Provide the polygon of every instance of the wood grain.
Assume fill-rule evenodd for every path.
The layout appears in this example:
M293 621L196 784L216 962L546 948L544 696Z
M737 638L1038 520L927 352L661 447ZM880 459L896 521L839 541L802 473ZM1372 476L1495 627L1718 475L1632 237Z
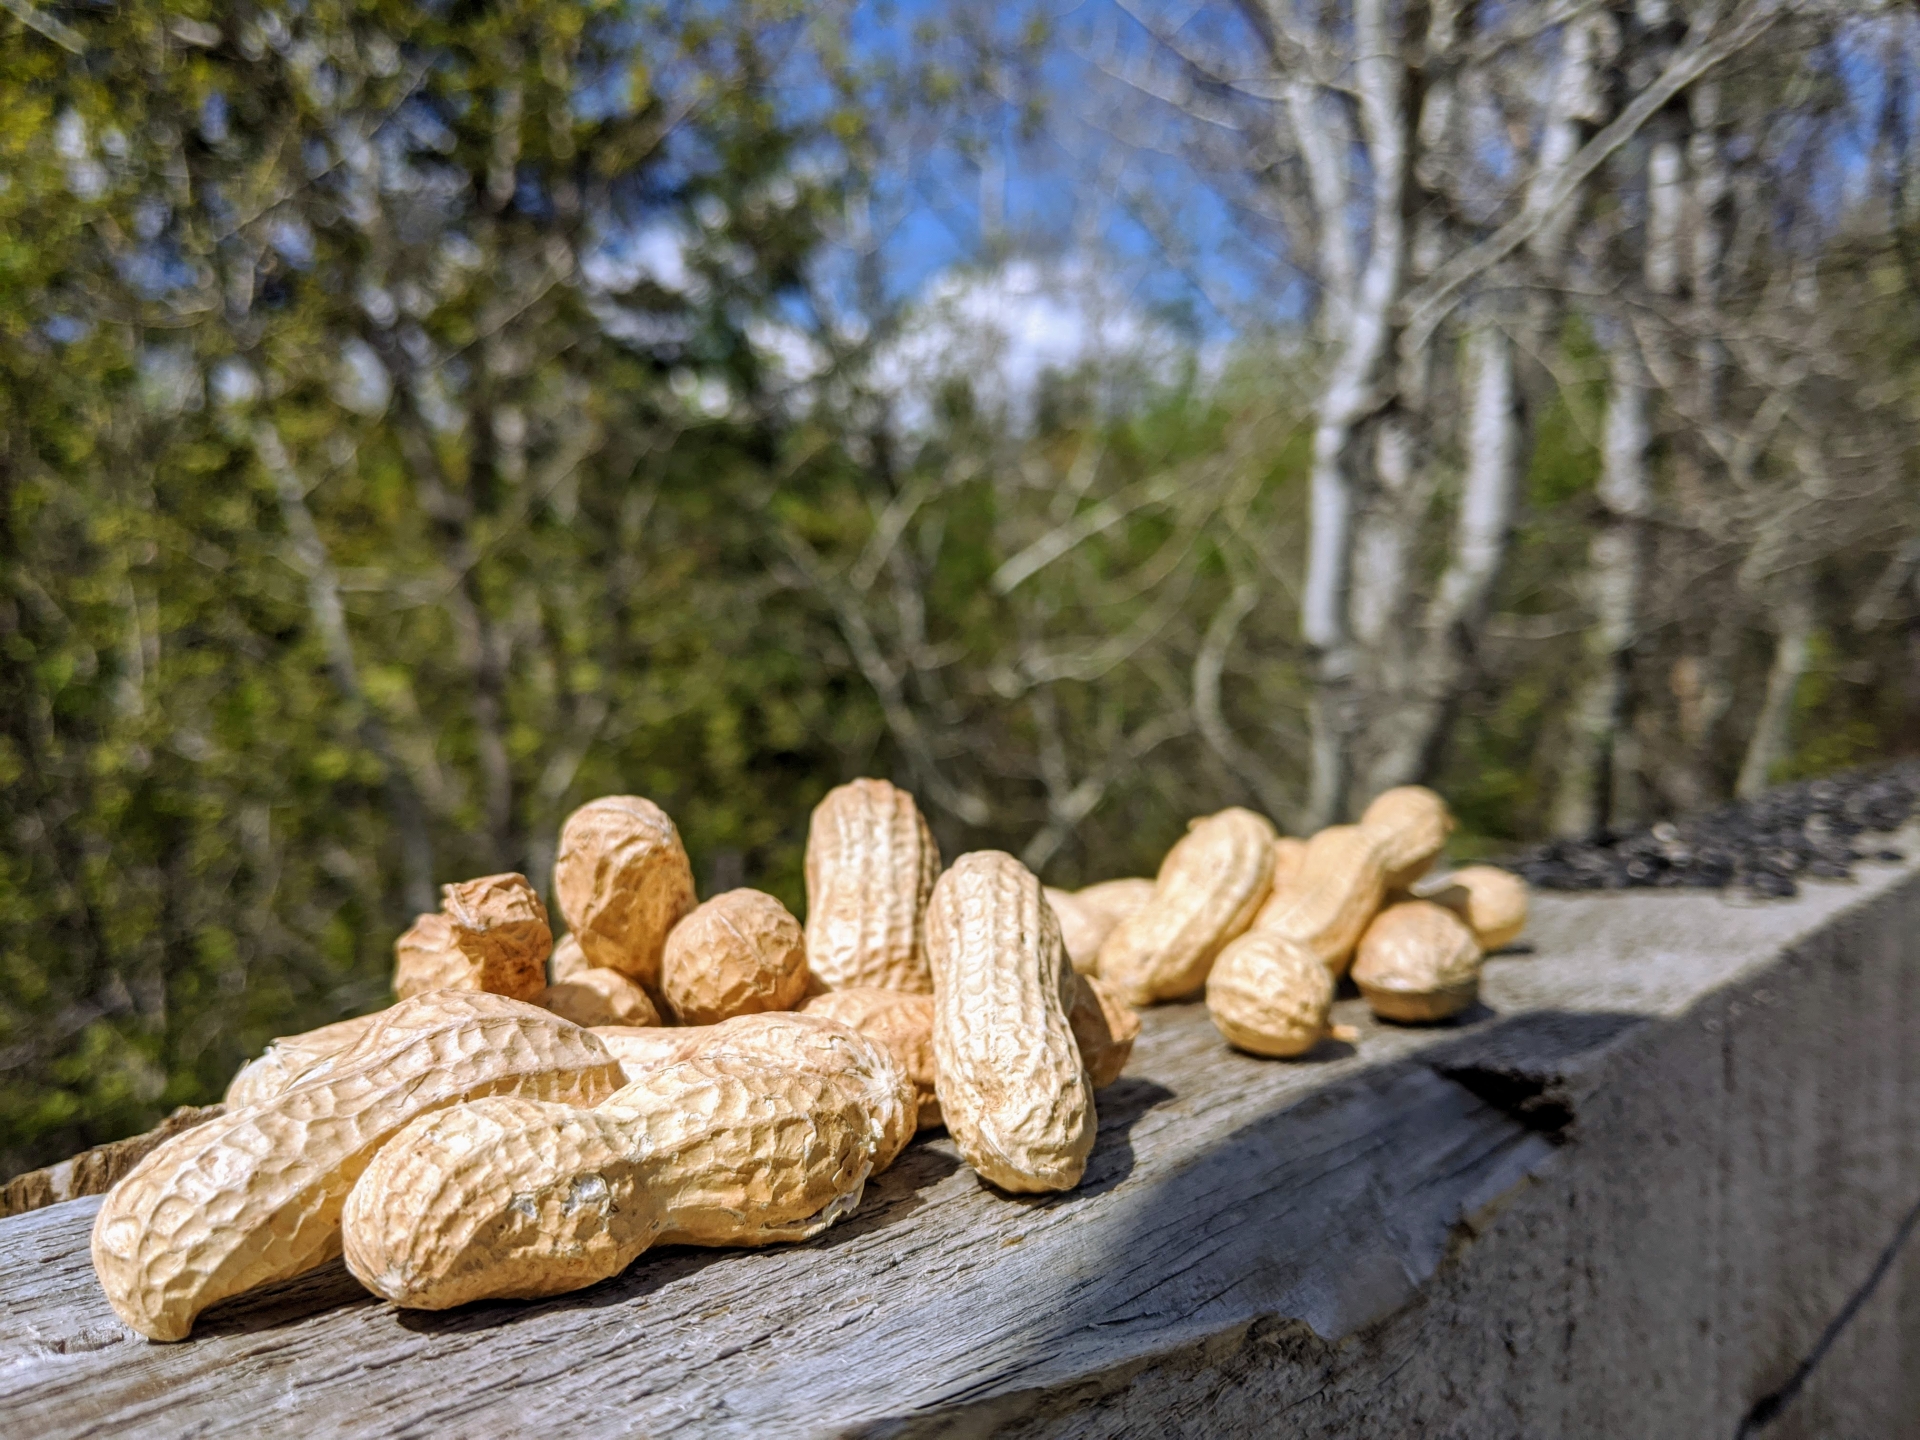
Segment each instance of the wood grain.
M1148 1012L1127 1078L1099 1095L1100 1134L1082 1186L1069 1194L1013 1199L988 1190L961 1164L945 1136L917 1141L873 1187L858 1215L814 1242L780 1251L652 1251L621 1277L564 1299L426 1314L394 1312L334 1268L209 1311L187 1343L150 1345L115 1322L88 1267L87 1236L98 1199L72 1201L0 1223L0 1433L41 1436L409 1434L512 1437L561 1426L571 1436L977 1432L1281 1316L1331 1343L1403 1308L1471 1246L1509 1200L1565 1162L1596 1076L1719 988L1760 977L1800 940L1885 892L1913 868L1876 866L1855 886L1811 886L1793 903L1741 908L1714 895L1657 893L1541 898L1526 952L1489 959L1481 1006L1453 1026L1422 1030L1379 1025L1351 998L1334 1015L1360 1032L1356 1044L1327 1043L1304 1061L1263 1061L1228 1050L1198 1004Z

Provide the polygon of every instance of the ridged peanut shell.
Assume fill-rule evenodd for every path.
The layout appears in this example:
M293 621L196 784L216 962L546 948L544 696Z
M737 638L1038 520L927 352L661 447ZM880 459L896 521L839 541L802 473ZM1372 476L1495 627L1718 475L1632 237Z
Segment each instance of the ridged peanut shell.
M917 1129L924 1130L941 1127L943 1121L934 1082L935 1066L932 1045L933 997L873 987L854 987L808 998L800 1010L803 1015L823 1016L845 1024L885 1048L913 1086L917 1108Z
M941 865L938 848L911 794L879 779L859 779L831 790L811 814L805 858L807 913L805 932L808 966L824 990L874 986L928 994L933 987L925 947L924 913Z
M1255 929L1237 938L1222 951L1209 978L1206 995L1210 1017L1223 1036L1235 1047L1263 1057L1292 1057L1311 1051L1326 1034L1336 984L1328 967L1307 947L1270 931Z
M1428 901L1413 900L1389 906L1374 919L1361 940L1352 975L1374 1014L1386 1019L1416 1024L1444 1019L1470 1006L1477 997L1482 952L1470 926L1451 910Z
M523 876L511 872L443 886L441 911L420 917L395 943L394 992L402 1000L434 990L459 989L506 995L519 1000L534 1000L544 986L552 939L545 905Z
M299 1076L314 1064L350 1049L384 1018L384 1011L326 1025L308 1032L277 1038L269 1043L262 1055L244 1065L230 1083L222 1102L231 1110L274 1098L295 1083Z
M1220 949L1247 928L1269 892L1272 878L1275 831L1269 820L1237 806L1196 821L1163 860L1150 901L1114 928L1101 947L1097 974L1119 987L1123 997L1136 1006L1183 997L1201 988Z
M667 939L662 961L661 992L668 1011L678 1024L692 1026L715 1024L735 1016L794 1009L804 997L809 981L805 939L801 926L778 899L755 889L730 890L701 904L677 924Z
M556 941L549 961L550 984L570 979L575 974L590 968L607 968L590 966L580 946L577 936L568 933Z
M588 965L616 969L652 992L658 987L662 954L669 932L695 905L695 889L690 864L678 831L663 809L639 796L607 796L574 810L563 826L554 871L554 898Z
M1307 841L1296 837L1282 836L1275 840L1272 891L1277 894L1296 880L1305 859Z
M651 1030L600 1028L595 1031L619 1062L628 1085L685 1060L736 1060L772 1066L785 1072L806 1072L850 1077L866 1088L870 1110L880 1119L882 1137L875 1164L876 1173L887 1168L916 1132L917 1106L912 1082L885 1046L856 1029L826 1015L774 1012L735 1018L715 1025Z
M1384 837L1382 861L1386 868L1386 884L1389 889L1404 889L1427 872L1440 854L1457 823L1443 799L1435 792L1420 785L1394 787L1375 797L1362 814L1360 824L1379 831Z
M542 1008L584 1027L608 1025L640 1027L660 1025L661 1017L651 999L639 985L621 973L606 967L571 968L569 975L545 987L537 999Z
M1116 987L1095 977L1076 973L1073 986L1074 994L1068 1019L1093 1089L1100 1090L1120 1079L1142 1026L1138 1014L1125 1000Z
M678 1063L627 1086L597 1110L516 1099L485 1100L423 1117L387 1144L354 1187L345 1213L345 1253L349 1268L369 1289L402 1306L436 1310L486 1298L524 1298L564 1293L617 1274L652 1244L760 1245L809 1239L857 1207L879 1142L880 1125L855 1077L719 1057Z
M1345 972L1360 936L1379 908L1386 890L1383 835L1371 827L1344 825L1327 827L1310 838L1295 877L1284 892L1258 914L1254 927L1296 941L1317 956L1336 977Z
M1067 961L1056 918L1032 872L1009 854L987 851L963 855L937 882L926 916L927 947L933 973L936 1088L947 1127L962 1155L982 1177L1005 1190L1024 1193L1066 1190L1078 1185L1095 1138L1096 1114L1092 1090L1068 1017L1074 998L1074 974Z
M1046 886L1043 892L1058 921L1069 961L1075 971L1082 974L1096 973L1100 944L1118 921L1109 911L1083 905L1073 893Z
M1512 872L1493 866L1468 866L1436 882L1421 886L1417 897L1442 905L1460 915L1472 928L1483 951L1491 953L1515 942L1524 930L1528 916L1529 896L1526 881Z
M522 1002L482 992L436 992L398 1004L360 1044L271 1101L227 1114L165 1142L121 1181L98 1212L92 1232L93 1265L111 1306L129 1326L155 1340L181 1340L204 1308L234 1295L303 1273L341 1253L340 1215L349 1190L383 1143L417 1116L458 1102L503 1093L595 1105L619 1088L621 1071L597 1036Z

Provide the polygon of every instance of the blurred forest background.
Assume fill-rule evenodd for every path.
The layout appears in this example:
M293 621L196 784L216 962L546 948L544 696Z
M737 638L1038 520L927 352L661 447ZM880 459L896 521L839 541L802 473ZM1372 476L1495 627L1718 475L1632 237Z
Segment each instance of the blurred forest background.
M1463 854L1645 822L1782 780L1920 748L1920 176L1920 24L1907 8L1797 0L1191 0L883 5L775 0L0 1L0 1175L145 1126L172 1104L207 1101L264 1041L381 1004L395 936L445 881L513 869L546 886L560 819L599 793L645 793L678 819L705 891L750 882L798 907L807 811L833 783L881 773L916 791L947 853L1003 846L1061 885L1150 870L1191 814L1248 803L1299 832L1404 779L1436 783L1464 816Z

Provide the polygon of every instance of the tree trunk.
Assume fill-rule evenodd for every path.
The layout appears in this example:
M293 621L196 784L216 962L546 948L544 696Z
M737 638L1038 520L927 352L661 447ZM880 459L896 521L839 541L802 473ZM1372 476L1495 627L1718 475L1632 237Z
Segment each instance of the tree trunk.
M1766 789L1776 768L1790 756L1793 712L1798 689L1808 667L1813 624L1813 608L1805 573L1790 582L1790 588L1779 606L1774 650L1765 699L1746 751L1736 785L1736 796L1749 799Z

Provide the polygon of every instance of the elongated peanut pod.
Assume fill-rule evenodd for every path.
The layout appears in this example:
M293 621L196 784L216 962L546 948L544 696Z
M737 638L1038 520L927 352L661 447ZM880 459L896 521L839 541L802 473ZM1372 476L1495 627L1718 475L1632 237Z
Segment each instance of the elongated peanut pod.
M1352 976L1372 1010L1382 1018L1411 1023L1431 1022L1449 1017L1470 1006L1477 996L1482 952L1468 924L1450 910L1430 902L1414 900L1389 906L1371 923L1361 941Z
M1120 1079L1142 1026L1138 1013L1126 1002L1116 986L1094 977L1076 973L1069 1022L1093 1089L1100 1090Z
M595 1030L619 1062L629 1085L682 1061L726 1059L857 1079L869 1091L868 1102L882 1126L882 1142L876 1154L875 1173L886 1170L915 1132L918 1110L912 1081L885 1045L827 1014L772 1013L738 1017L710 1026L636 1030L623 1026Z
M808 966L825 990L871 986L928 994L933 987L925 949L924 912L941 865L937 846L911 795L883 780L859 779L831 790L811 814L805 859L808 910L805 931Z
M947 1127L962 1155L982 1177L1009 1192L1069 1190L1079 1182L1096 1136L1096 1113L1091 1085L1069 1023L1074 973L1067 963L1056 919L1031 871L1010 855L989 851L963 855L936 884L927 914L927 944L933 972L936 1088Z
M1292 1057L1311 1051L1328 1032L1329 1013L1334 996L1334 979L1328 967L1306 946L1269 931L1251 930L1224 948L1208 980L1207 1002L1215 1027L1236 1047L1264 1057Z
M669 931L695 906L695 889L688 857L673 821L656 804L637 796L607 796L574 810L563 826L554 871L554 896L587 964L618 970L652 992L657 991L662 955Z
M1282 836L1275 841L1272 893L1278 894L1295 881L1304 862L1308 842L1300 838Z
M1426 787L1413 785L1392 788L1379 794L1364 810L1359 824L1378 831L1383 839L1382 862L1386 868L1387 889L1404 889L1426 873L1441 852L1456 823L1443 798Z
M417 1115L465 1100L502 1092L590 1104L606 1099L620 1086L620 1070L597 1036L527 1004L482 992L435 992L394 1006L384 1023L320 1077L302 1082L271 1101L230 1113L163 1143L120 1182L97 1214L92 1233L93 1266L112 1308L127 1324L153 1340L182 1340L207 1305L319 1266L340 1252L340 1214L350 1188L381 1145Z
M262 1055L244 1065L230 1083L223 1100L228 1108L235 1109L268 1100L290 1088L302 1072L318 1062L350 1049L383 1019L384 1012L376 1012L290 1036L280 1037L269 1043Z
M934 1084L935 1066L932 1045L933 997L873 987L853 987L812 997L802 1006L802 1015L828 1017L856 1030L886 1049L914 1087L918 1129L926 1130L944 1125Z
M1416 896L1442 905L1460 915L1472 928L1483 951L1492 952L1514 943L1524 930L1528 916L1529 898L1525 879L1511 872L1490 865L1468 866L1437 881L1428 881L1416 888Z
M1197 821L1163 859L1151 900L1115 927L1101 947L1097 974L1117 986L1130 1004L1140 1005L1187 996L1202 987L1219 949L1246 929L1271 889L1275 828L1263 817L1237 806Z
M518 1099L485 1100L423 1117L386 1144L353 1188L343 1221L349 1270L375 1293L409 1308L441 1309L479 1299L562 1294L619 1273L652 1244L761 1245L809 1239L857 1208L880 1141L881 1126L859 1078L733 1056L679 1062L625 1087L596 1110Z
M1356 943L1380 905L1385 892L1384 841L1379 832L1364 826L1331 826L1312 836L1291 883L1256 915L1254 927L1293 940L1317 956L1337 978L1349 966Z

